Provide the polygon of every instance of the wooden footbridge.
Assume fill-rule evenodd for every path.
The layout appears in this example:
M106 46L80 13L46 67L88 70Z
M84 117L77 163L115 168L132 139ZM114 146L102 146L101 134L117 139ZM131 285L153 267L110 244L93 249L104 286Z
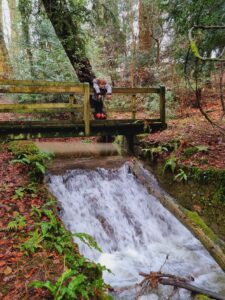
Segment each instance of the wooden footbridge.
M125 95L130 95L130 104L129 108L111 109L107 109L107 113L118 111L129 112L132 116L128 119L117 120L108 118L107 120L92 120L92 110L90 106L89 98L92 91L91 90L89 84L83 83L37 81L17 80L0 80L0 94L6 95L7 94L27 94L32 95L36 94L41 95L45 94L50 95L57 94L64 95L68 95L68 99L67 103L58 103L14 104L0 104L0 117L5 113L12 113L16 116L22 114L28 116L27 119L19 120L15 118L9 121L0 121L0 139L25 139L53 137L67 137L84 136L107 135L123 135L130 136L146 132L153 132L158 130L162 130L166 128L165 113L165 87L162 86L154 88L114 88L113 91L114 98L116 94ZM154 93L159 94L159 118L153 119L136 119L137 109L137 95L142 94L149 94ZM54 113L61 114L66 113L70 116L68 120L32 120L31 117L35 114ZM76 97L79 95L82 99L81 104L76 104ZM75 118L75 114L79 112L80 117L79 121Z

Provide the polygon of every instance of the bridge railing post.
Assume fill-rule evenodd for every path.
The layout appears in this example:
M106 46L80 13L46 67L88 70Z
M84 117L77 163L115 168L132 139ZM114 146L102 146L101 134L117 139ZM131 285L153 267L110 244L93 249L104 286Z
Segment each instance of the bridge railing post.
M166 100L165 95L165 86L160 86L160 120L164 126L166 123L166 117L165 104Z
M90 135L90 100L89 102L90 94L90 87L88 83L85 83L84 86L84 104L83 115L85 126L85 135L88 136Z
M75 98L74 94L70 94L69 99L69 103L72 107L73 103L74 105L76 101ZM75 119L75 111L72 111L70 115L71 115L71 121L73 122Z
M132 97L132 119L135 120L136 116L136 94L133 94Z

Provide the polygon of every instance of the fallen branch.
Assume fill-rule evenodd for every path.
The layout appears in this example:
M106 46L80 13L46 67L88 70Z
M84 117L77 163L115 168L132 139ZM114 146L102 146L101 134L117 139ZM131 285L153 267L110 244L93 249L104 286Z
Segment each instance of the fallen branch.
M179 278L175 279L169 278L160 278L159 281L160 284L173 286L176 287L185 289L190 291L193 293L197 294L201 294L205 295L214 299L221 300L225 300L225 296L219 294L205 289L199 288L193 285L186 282L180 281Z
M195 279L191 277L189 278L182 278L169 274L164 274L160 272L152 272L148 274L144 273L138 273L142 276L145 277L143 281L139 285L145 288L143 289L146 289L150 287L153 288L157 288L158 284L174 286L176 288L182 288L191 291L192 293L199 294L203 294L217 300L225 300L225 296L219 294L208 290L197 287L189 283L189 282L194 280ZM142 293L146 291L142 289Z
M157 289L160 284L165 285L173 286L175 289L180 288L185 289L195 294L202 294L217 300L225 300L225 296L219 294L193 285L194 284L190 284L190 281L194 281L194 277L184 278L175 276L175 275L158 272L151 272L147 274L147 273L140 272L139 275L145 278L139 283L134 285L118 288L112 288L111 291L117 293L121 293L129 290L134 289L138 290L137 294L137 298L144 294L148 293L153 289Z

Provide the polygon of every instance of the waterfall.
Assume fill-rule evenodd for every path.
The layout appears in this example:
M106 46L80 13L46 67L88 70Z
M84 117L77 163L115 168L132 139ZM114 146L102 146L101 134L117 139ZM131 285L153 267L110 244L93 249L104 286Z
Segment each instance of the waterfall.
M113 272L104 274L105 281L115 287L120 287L132 285L143 280L139 275L140 271L148 273L152 271L159 271L168 254L168 259L163 267L162 272L184 277L192 275L195 279L194 285L210 290L225 293L225 275L201 244L175 217L162 206L156 198L149 194L146 190L129 171L126 162L121 168L108 170L101 168L93 170L79 169L67 171L64 175L50 175L49 180L49 187L62 206L61 217L67 228L72 232L84 232L93 236L103 251L103 254L91 249L76 239L82 253L89 258L101 263ZM166 299L161 295L171 293L171 287L164 286L157 291L153 291L151 295L143 296L143 299ZM191 299L190 292L180 289L180 294L172 299ZM125 295L118 299L134 299L134 295Z

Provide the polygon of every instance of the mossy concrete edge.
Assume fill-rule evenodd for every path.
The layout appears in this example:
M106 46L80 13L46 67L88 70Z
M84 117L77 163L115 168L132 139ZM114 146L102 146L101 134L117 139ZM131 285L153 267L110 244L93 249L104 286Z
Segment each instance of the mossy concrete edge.
M170 196L165 192L159 188L155 186L155 178L153 179L146 171L145 173L144 164L136 159L133 159L130 163L130 168L133 173L148 190L151 194L155 196L165 208L169 210L184 226L189 229L192 233L203 245L208 251L215 260L220 266L223 271L225 271L225 254L222 248L222 243L218 237L210 230L214 234L208 234L204 227L209 229L202 219L198 216L197 221L196 218L192 218L190 215L191 212L185 209L180 205ZM204 226L200 226L200 224L204 224ZM201 223L199 220L201 219Z

